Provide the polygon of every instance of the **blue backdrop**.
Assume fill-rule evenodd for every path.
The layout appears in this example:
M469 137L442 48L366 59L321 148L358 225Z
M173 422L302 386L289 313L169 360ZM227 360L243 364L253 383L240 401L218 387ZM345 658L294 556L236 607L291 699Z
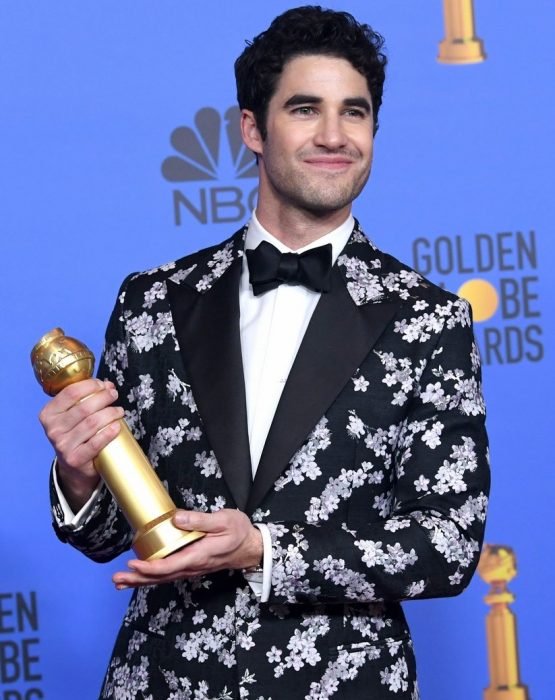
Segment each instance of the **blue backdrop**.
M208 0L37 2L5 0L0 4L0 144L3 329L1 346L2 444L0 619L0 700L94 700L129 593L116 593L109 578L126 560L97 566L55 539L50 526L47 485L51 451L35 417L46 400L32 376L28 352L42 334L56 325L87 342L97 355L119 283L129 271L145 269L225 238L247 218L255 185L247 154L240 153L232 130L234 98L233 62L244 43L293 3L280 1L224 3ZM441 1L347 0L327 5L352 12L385 34L390 62L371 181L354 210L376 243L452 290L465 292L473 303L483 358L494 483L486 541L511 545L518 554L518 576L510 586L517 598L522 678L535 700L552 698L550 629L555 604L548 588L553 572L550 523L553 481L549 433L552 429L553 327L554 282L552 277L554 202L552 193L554 97L552 31L555 21L554 3L474 0L478 35L484 40L488 60L477 65L441 65L435 60L444 29ZM424 700L466 700L480 697L488 679L484 622L486 585L477 577L461 598L406 604L414 634Z

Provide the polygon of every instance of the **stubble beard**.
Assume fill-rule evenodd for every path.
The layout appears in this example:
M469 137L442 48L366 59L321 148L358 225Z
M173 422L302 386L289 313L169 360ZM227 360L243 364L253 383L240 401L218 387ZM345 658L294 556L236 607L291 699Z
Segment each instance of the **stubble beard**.
M316 216L323 216L342 209L350 205L363 189L370 175L371 163L368 167L359 170L356 176L352 175L344 180L340 179L345 175L331 172L327 173L323 172L310 176L300 168L296 169L276 168L270 172L266 171L266 176L272 190L277 198L295 208L309 213Z

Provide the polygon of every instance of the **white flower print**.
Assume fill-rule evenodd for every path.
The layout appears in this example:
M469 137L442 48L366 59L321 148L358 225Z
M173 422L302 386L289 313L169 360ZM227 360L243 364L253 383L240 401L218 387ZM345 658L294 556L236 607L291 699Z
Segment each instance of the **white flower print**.
M426 583L424 580L412 581L405 591L405 596L408 598L421 596L424 591L426 587Z
M149 660L147 656L142 656L139 664L135 665L124 663L117 657L112 660L109 671L111 678L104 686L101 697L106 698L112 698L115 700L135 700L139 693L143 693L147 690L148 686Z
M314 565L315 571L322 573L326 580L331 580L334 584L343 588L345 596L349 599L370 601L375 599L375 589L374 585L368 582L363 574L346 567L344 559L335 559L330 555L323 559L314 561Z
M196 663L204 663L209 659L210 655L214 655L218 661L228 668L234 667L236 663L235 650L235 636L234 632L235 618L234 609L230 606L226 606L225 613L221 616L215 616L210 627L204 627L197 631L177 635L175 647L180 651L183 657L190 661L194 659Z
M413 481L416 491L419 492L423 492L428 491L428 488L430 481L429 479L424 477L424 475L420 475L417 480Z
M320 496L311 497L309 509L304 512L308 523L315 523L319 521L324 521L329 519L330 514L336 510L342 500L347 500L352 494L353 489L363 486L370 478L373 475L375 482L379 483L384 473L372 473L373 465L369 462L363 462L358 470L348 470L342 469L339 477L329 479L327 484Z
M347 430L348 434L355 438L358 438L364 435L365 431L364 423L362 421L356 414L352 409L349 413L349 422L347 426Z
M363 375L358 376L352 379L354 386L354 391L359 391L365 393L369 385L369 381L367 381Z
M191 413L194 413L198 410L189 384L186 383L178 377L174 369L171 369L168 375L168 379L166 385L168 392L174 401L179 397L183 405L188 407ZM191 437L187 439L195 439L197 438ZM196 429L200 431L200 427Z
M145 312L137 316L129 316L125 318L125 328L134 349L138 352L147 352L156 346L162 345L165 339L168 335L173 333L173 323L170 312L160 312L156 314L156 319Z
M393 532L410 527L411 523L411 520L407 518L395 517L390 517L384 525L384 528L386 531Z
M194 466L199 468L202 475L206 477L213 476L216 478L222 478L222 474L214 453L211 450L208 454L204 451L201 453L197 453L195 457Z
M447 399L445 396L445 392L440 382L435 382L434 384L428 383L425 390L421 395L421 399L423 403L431 403L439 410L445 410L447 406Z
M385 519L390 514L393 501L393 493L394 492L391 491L378 495L374 497L374 501L372 507L378 511L380 516Z
M270 663L279 663L281 660L281 658L283 651L274 646L272 646L270 650L271 651L268 651L266 655Z
M222 276L222 275L237 257L243 256L243 250L238 250L234 252L234 241L229 241L224 247L216 251L211 259L207 264L211 271L203 276L196 285L197 291L202 292L210 289L216 280Z
M151 439L148 451L148 456L152 466L157 467L159 463L160 456L167 457L173 452L174 448L182 442L185 436L185 429L190 422L184 418L180 418L176 427L159 427L156 433Z
M109 371L111 372L115 382L120 387L124 385L124 373L128 366L128 360L127 345L120 341L118 341L112 344L106 344L104 348L104 361Z
M477 497L469 496L459 509L450 508L450 518L460 526L463 530L467 530L475 521L485 522L488 498L481 492Z
M298 592L320 594L319 587L311 588L306 577L308 570L308 563L301 553L309 547L303 535L303 528L296 524L291 532L283 524L267 522L272 540L272 555L273 559L272 572L272 590L278 595L282 596L290 602L296 602ZM278 541L287 533L292 535L294 542L283 548Z
M144 299L143 308L150 309L155 304L157 300L161 300L165 299L167 293L167 289L165 281L158 281L153 284L151 288L144 292Z
M173 269L177 266L175 261L170 261L157 267L152 268L148 270L143 274L150 276L160 272L167 272Z
M338 655L336 659L329 661L325 672L319 683L312 683L309 694L306 696L307 700L327 700L337 693L341 696L341 691L340 682L345 682L357 677L359 669L363 667L368 661L374 660L380 658L381 651L379 647L365 645L359 649L355 647L351 649L338 648Z
M465 472L475 470L477 466L477 457L475 451L475 444L471 437L463 437L463 444L453 446L451 454L452 463L445 459L436 476L436 484L431 488L437 493L442 494L451 491L458 493L466 491L467 487L464 477Z
M181 282L187 278L190 274L190 273L198 266L194 265L188 268L181 269L177 271L169 277L169 280L177 284L181 283Z
M300 628L297 628L287 642L287 649L289 653L282 657L284 652L274 646L267 656L270 663L276 663L273 674L276 678L281 677L287 669L299 670L306 665L314 666L322 659L316 647L317 638L324 636L329 630L329 621L326 615L310 615L305 617Z
M406 553L398 542L393 545L386 545L386 552L381 541L376 542L369 540L356 540L355 545L364 552L361 560L370 568L376 566L382 566L387 573L394 574L402 572L409 566L413 565L418 559L414 548Z
M317 452L324 450L330 445L330 432L327 426L327 420L324 416L319 422L310 435L305 443L295 454L291 460L287 469L284 473L275 483L274 489L278 491L282 490L287 484L291 483L298 485L306 479L314 480L321 475L321 471L317 464L315 459Z
M155 398L155 391L153 387L153 380L150 374L139 375L139 385L131 388L128 395L128 400L131 404L136 403L137 408L139 415L153 406Z
M436 420L428 430L424 432L421 439L430 449L434 449L441 444L441 435L444 428L444 424Z
M340 267L344 267L347 280L347 288L355 303L358 305L372 301L376 301L383 297L384 291L379 276L371 272L368 263L357 258L344 254L338 258L337 263Z
M396 693L400 690L404 692L408 689L408 669L406 661L404 657L400 657L395 663L388 667L384 671L380 671L381 681L382 685L387 685L390 691Z

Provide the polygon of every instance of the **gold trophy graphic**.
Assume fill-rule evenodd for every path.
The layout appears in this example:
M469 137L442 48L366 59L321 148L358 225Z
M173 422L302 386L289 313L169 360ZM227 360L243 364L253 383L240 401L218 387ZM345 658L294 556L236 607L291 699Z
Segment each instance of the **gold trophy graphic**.
M484 581L492 586L484 601L492 607L486 618L486 625L490 679L490 686L484 690L484 700L529 700L528 688L520 682L516 620L508 605L516 599L514 595L507 590L507 583L516 576L516 557L511 547L500 545L485 545L478 566L478 573Z
M152 560L162 558L205 535L201 532L182 530L173 525L172 520L176 507L124 420L120 419L120 433L99 454L94 460L94 466L117 502L135 533L132 546L138 557L144 560ZM31 351L31 361L37 378L47 395L54 396L71 383L90 378L94 367L94 355L83 343L65 335L63 329L55 328L40 339Z
M485 60L486 56L482 40L475 36L475 26L473 6L472 0L443 0L443 6L445 25L445 38L440 42L437 60L442 63L451 64L461 64L476 63Z

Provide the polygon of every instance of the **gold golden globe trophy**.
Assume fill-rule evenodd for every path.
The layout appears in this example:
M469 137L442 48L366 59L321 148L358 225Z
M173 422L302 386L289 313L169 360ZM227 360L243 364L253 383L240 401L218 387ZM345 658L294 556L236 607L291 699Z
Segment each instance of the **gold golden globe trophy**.
M486 56L482 40L475 36L475 26L473 6L472 0L443 0L443 5L445 25L445 37L440 43L437 60L442 63L451 64L461 64L476 63L485 60Z
M507 590L507 583L516 576L516 558L513 551L510 547L499 545L485 545L478 566L478 573L484 581L492 586L484 601L492 607L486 618L486 625L490 679L490 686L484 690L484 700L529 700L528 689L520 681L517 637L515 617L508 605L515 600L515 596Z
M205 535L201 532L182 530L173 525L172 520L176 507L124 420L120 419L120 433L94 458L94 466L117 502L135 533L132 546L138 557L144 560L152 560L162 558ZM83 343L65 335L62 329L55 328L40 339L31 351L31 361L37 378L47 395L54 396L71 383L90 378L94 368L94 355Z

